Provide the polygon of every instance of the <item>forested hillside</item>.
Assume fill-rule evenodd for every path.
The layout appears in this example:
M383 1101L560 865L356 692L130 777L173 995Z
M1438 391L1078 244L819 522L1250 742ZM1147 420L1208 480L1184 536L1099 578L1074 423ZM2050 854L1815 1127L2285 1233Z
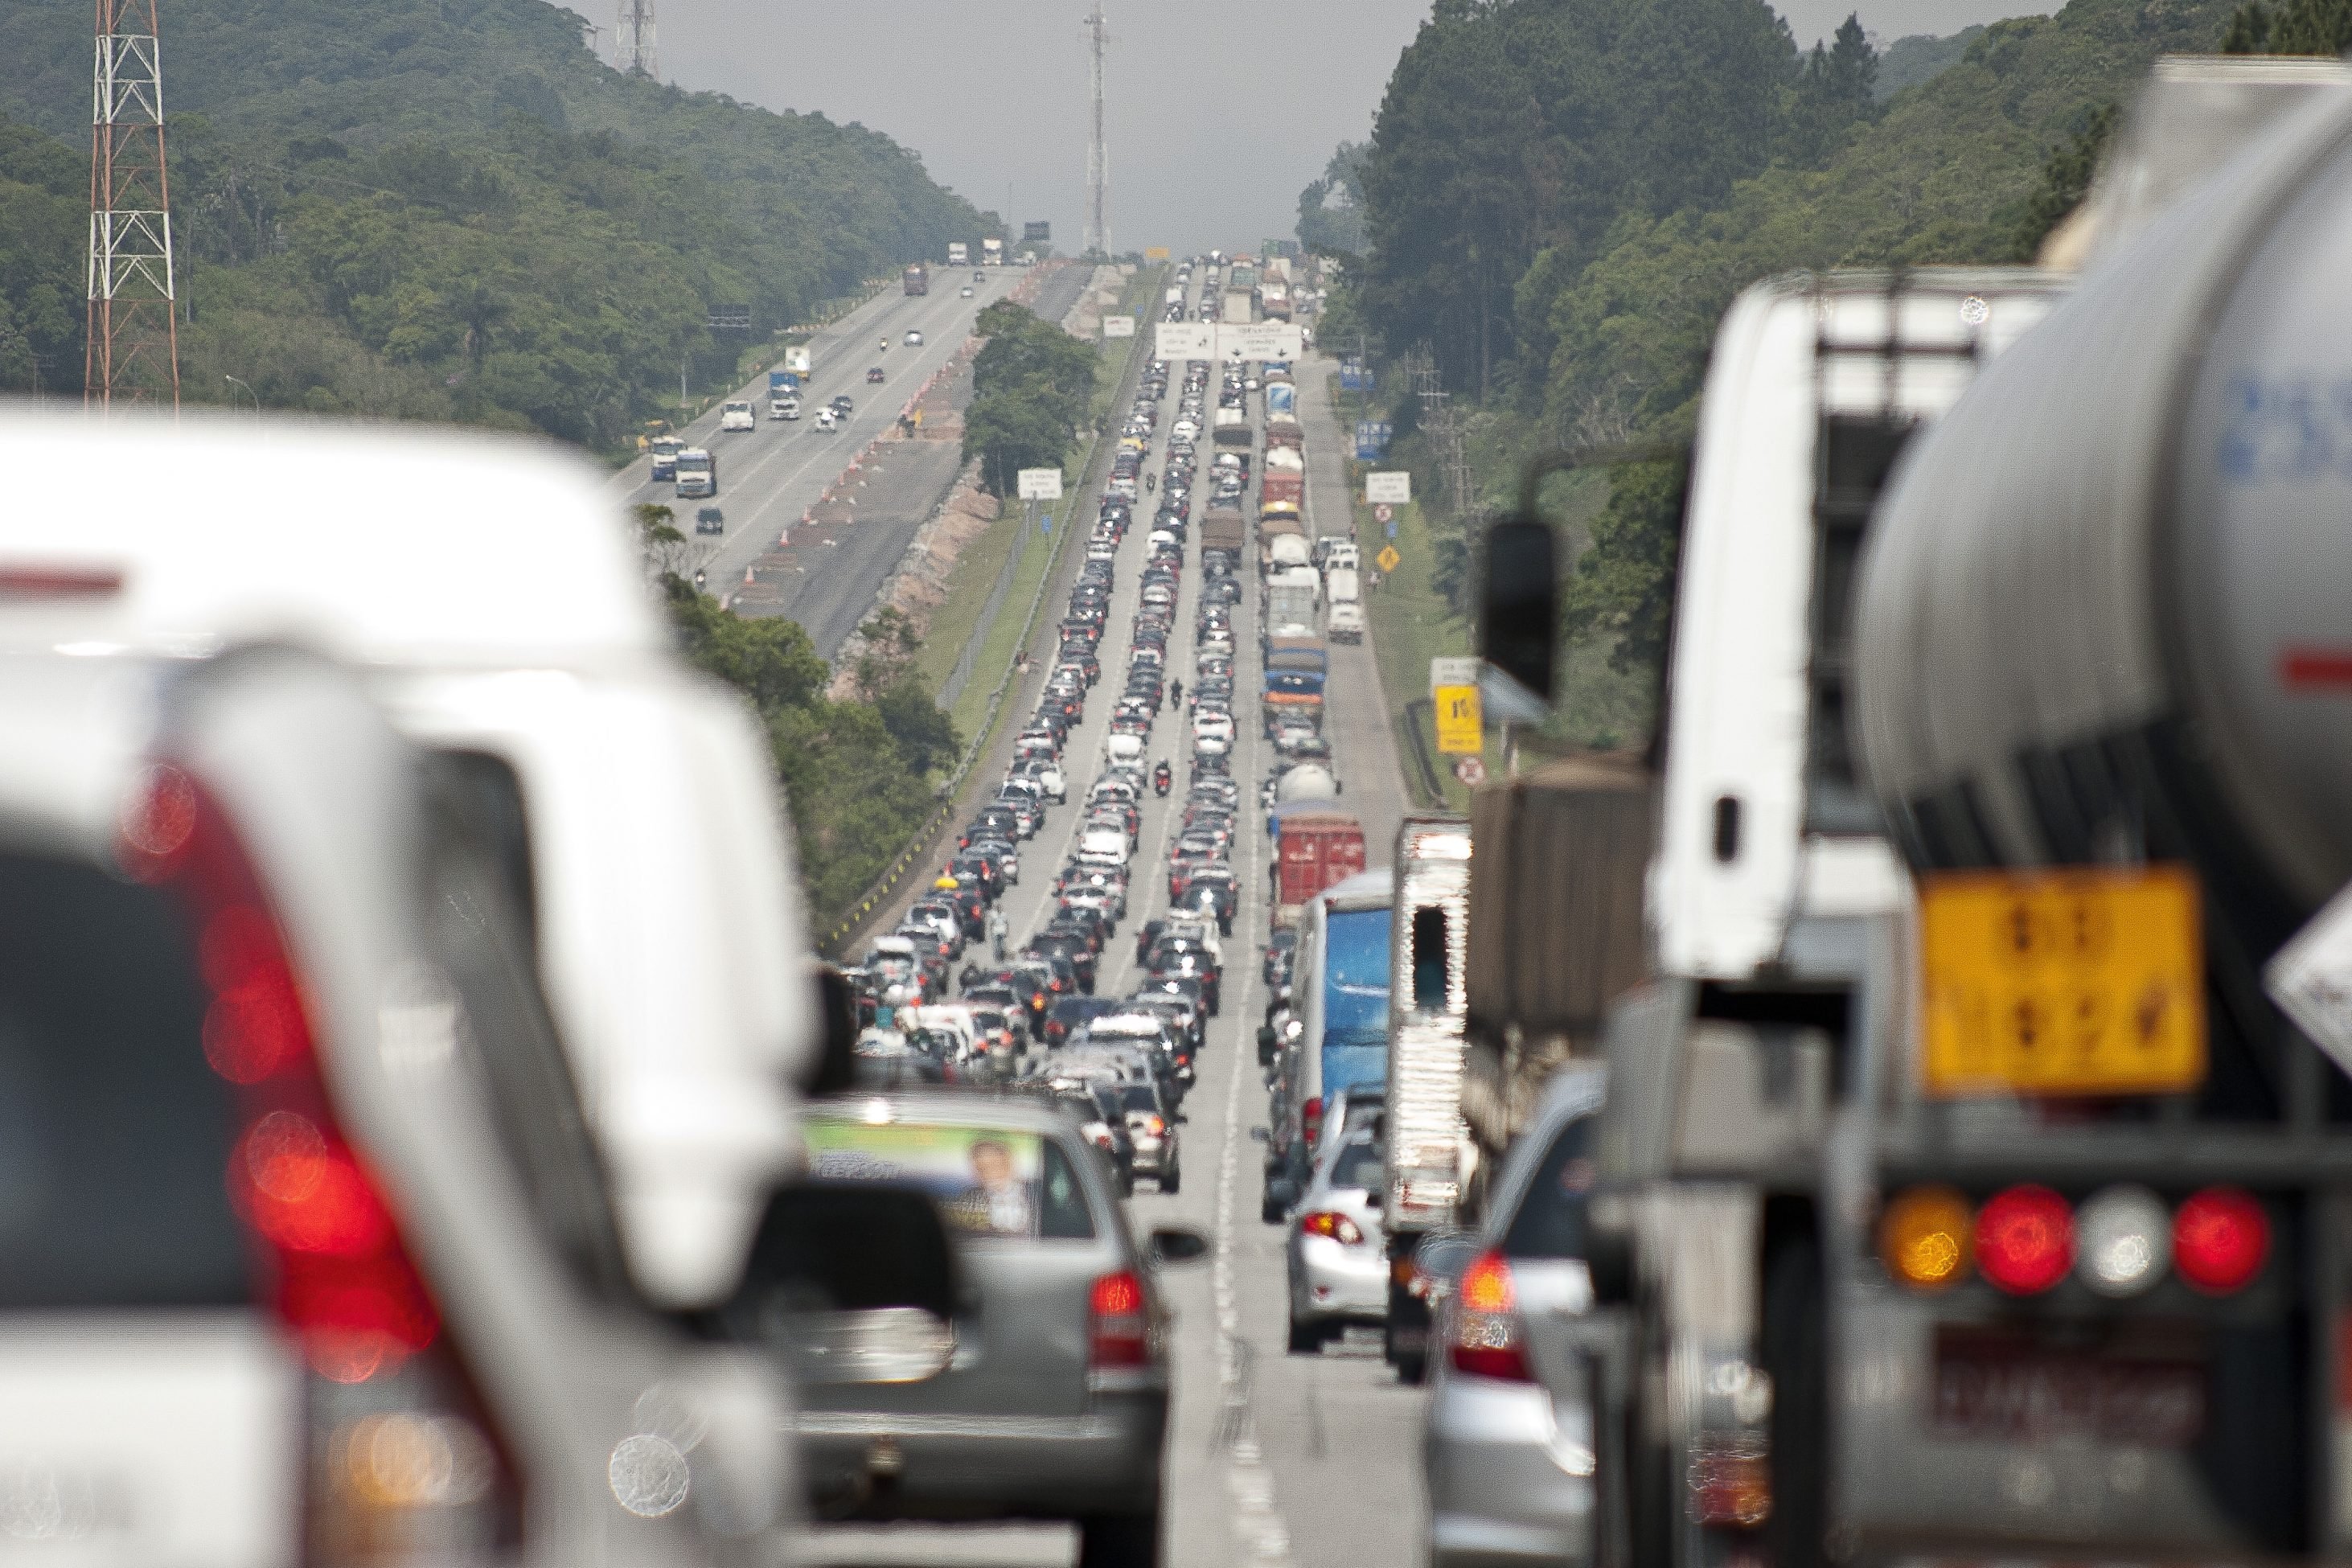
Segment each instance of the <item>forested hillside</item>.
M998 227L929 178L914 154L879 133L622 76L593 58L577 16L535 0L215 0L201 7L164 7L163 39L176 235L194 316L182 341L187 396L219 398L235 374L273 405L536 428L590 445L614 445L677 387L682 364L697 381L731 370L737 346L706 329L710 306L748 302L761 335L898 261ZM0 11L0 388L79 384L90 47L86 10L48 4Z
M1519 460L1541 447L1675 446L1688 439L1707 344L1725 306L1748 282L1793 268L2004 262L2024 258L2080 188L2098 132L2158 55L2214 50L2231 16L2228 0L2074 0L2054 16L2001 21L1960 44L1906 39L1893 61L1915 84L1881 97L1878 58L1851 21L1831 47L1801 54L1763 0L1442 0L1391 79L1363 174L1370 251L1340 301L1337 321L1369 333L1392 357L1425 351L1457 396L1468 396L1484 502L1509 496ZM1661 654L1680 503L1679 464L1664 461L1620 467L1570 589L1570 636L1610 645L1621 668L1639 672ZM1469 549L1457 516L1440 554L1459 563Z

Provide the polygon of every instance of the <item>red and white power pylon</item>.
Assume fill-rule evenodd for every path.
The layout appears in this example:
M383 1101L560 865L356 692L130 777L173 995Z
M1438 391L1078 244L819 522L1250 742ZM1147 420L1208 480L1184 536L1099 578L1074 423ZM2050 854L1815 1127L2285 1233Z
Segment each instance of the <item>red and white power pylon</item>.
M101 408L117 404L177 406L179 396L173 241L165 159L163 77L158 46L156 0L96 0L95 48L85 403Z

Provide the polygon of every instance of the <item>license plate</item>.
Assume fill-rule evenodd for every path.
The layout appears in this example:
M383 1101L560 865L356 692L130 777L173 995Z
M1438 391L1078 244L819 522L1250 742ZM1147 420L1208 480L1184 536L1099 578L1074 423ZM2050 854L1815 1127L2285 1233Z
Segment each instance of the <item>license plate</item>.
M2198 889L2193 876L2180 867L1943 873L1924 879L1920 895L1925 1088L1943 1097L2010 1092L2056 1096L2171 1093L2194 1089L2206 1076L2206 1042Z
M2161 1447L2186 1447L2203 1433L2208 1398L2206 1370L2200 1362L2182 1355L2119 1353L2095 1348L2075 1349L2021 1344L2011 1340L1946 1334L1937 1343L1932 1424L1938 1435L2037 1443L2068 1438Z

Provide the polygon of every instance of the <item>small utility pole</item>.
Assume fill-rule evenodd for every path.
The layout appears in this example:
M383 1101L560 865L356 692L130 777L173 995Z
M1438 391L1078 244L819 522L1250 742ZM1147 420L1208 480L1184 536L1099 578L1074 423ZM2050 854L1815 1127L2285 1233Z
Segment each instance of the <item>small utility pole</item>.
M1111 249L1107 217L1108 158L1105 124L1105 54L1109 38L1100 0L1097 2L1085 19L1090 49L1091 123L1087 159L1088 203L1084 244L1087 254L1108 258Z

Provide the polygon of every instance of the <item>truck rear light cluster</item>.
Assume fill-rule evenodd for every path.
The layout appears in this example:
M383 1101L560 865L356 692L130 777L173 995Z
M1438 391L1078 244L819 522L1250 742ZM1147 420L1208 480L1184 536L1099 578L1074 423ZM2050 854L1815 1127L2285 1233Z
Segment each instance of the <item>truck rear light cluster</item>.
M2200 1293L2219 1296L2242 1289L2258 1277L2270 1256L2270 1218L2258 1199L2233 1186L2200 1189L2173 1207L2147 1187L2122 1183L2102 1188L2077 1206L2049 1187L2026 1183L2001 1190L1976 1205L1953 1188L1933 1185L1909 1188L1887 1202L1877 1237L1882 1262L1895 1279L1922 1292L1943 1289L1973 1273L2006 1294L2022 1297L2046 1293L2072 1274L2095 1293L2120 1300L2150 1290L2170 1272Z
M313 1374L307 1561L331 1565L373 1559L390 1550L448 1559L517 1541L522 1514L520 1484L442 1331L442 1321L381 1185L340 1130L298 974L257 877L226 816L180 768L152 769L144 798L123 821L119 857L131 876L174 889L193 921L199 973L209 994L201 1044L213 1070L239 1088L241 1127L224 1175L234 1210L259 1245L272 1303Z
M1302 1234L1328 1237L1346 1246L1360 1245L1364 1238L1361 1230L1349 1215L1332 1211L1316 1211L1301 1216L1299 1226Z
M1507 1261L1498 1250L1483 1253L1465 1271L1458 1285L1449 1354L1455 1370L1470 1374L1513 1382L1534 1382L1524 1351L1524 1335L1516 1301L1516 1285Z

